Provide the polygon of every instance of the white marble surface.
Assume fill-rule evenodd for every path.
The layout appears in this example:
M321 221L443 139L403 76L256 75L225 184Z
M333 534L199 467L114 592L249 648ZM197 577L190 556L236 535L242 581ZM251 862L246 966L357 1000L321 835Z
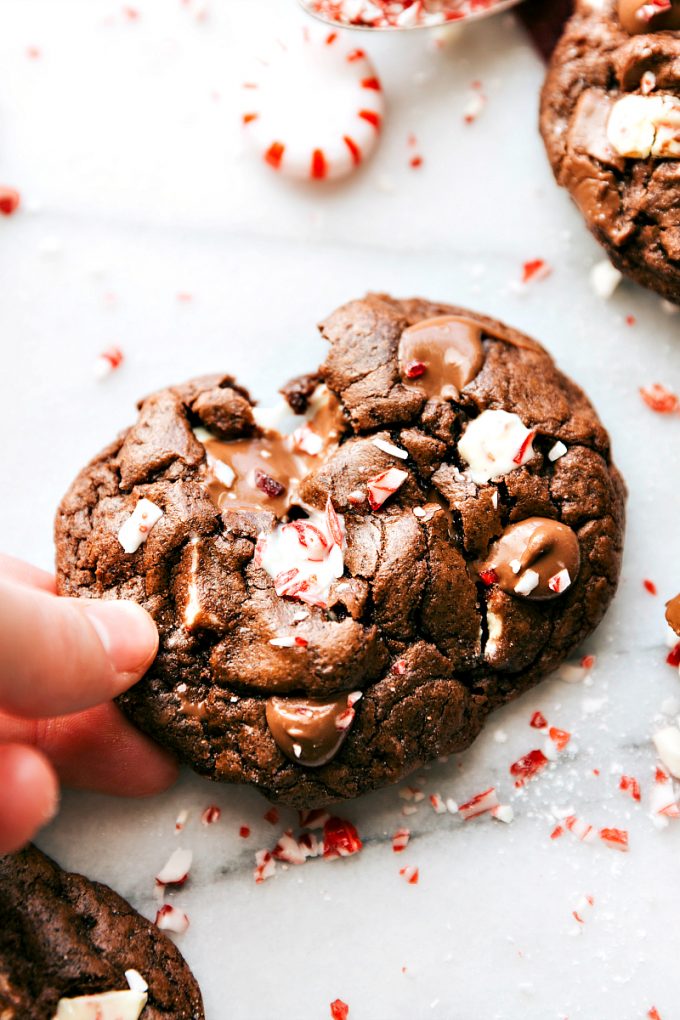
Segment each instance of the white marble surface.
M342 809L358 826L366 848L348 862L313 861L256 887L252 878L254 850L272 844L278 831L263 821L264 801L251 791L217 787L186 773L176 788L157 800L131 803L87 794L66 793L61 815L39 841L65 865L110 883L147 915L154 916L152 876L178 842L196 851L191 881L174 899L191 917L191 928L179 941L203 988L208 1020L323 1020L336 996L350 1004L350 1020L530 1020L643 1018L654 1004L664 1020L680 1018L677 979L680 825L659 834L645 812L615 789L621 770L638 776L648 795L654 758L650 742L665 699L680 696L678 674L664 663L662 604L679 586L677 551L679 418L655 416L642 405L636 389L656 380L680 391L679 321L664 314L657 298L625 284L608 304L590 293L587 270L601 256L565 195L554 187L534 124L542 68L510 16L469 28L456 44L435 52L426 36L366 40L388 91L388 121L377 159L346 187L290 187L242 154L237 112L245 59L270 29L294 30L300 17L292 0L213 0L203 22L193 18L200 1L140 0L136 21L102 0L2 0L0 43L0 181L20 187L25 203L22 213L0 224L2 359L1 546L49 567L53 508L79 466L132 417L135 398L154 387L207 370L232 370L265 401L286 376L315 366L323 352L313 324L338 303L369 288L449 299L502 317L544 340L565 370L586 386L614 437L615 453L630 485L628 543L620 594L589 649L598 656L590 688L551 681L498 716L468 754L423 773L426 789L462 800L493 783L516 808L512 825L435 815L426 802L406 820L395 789L369 796ZM507 766L539 742L527 722L535 708L574 734L572 751L520 796L514 796ZM569 807L590 821L630 829L630 854L550 838L552 806ZM93 381L94 356L113 342L125 349L126 365L102 384ZM540 256L554 267L551 278L517 293L522 262ZM476 124L461 121L474 78L482 81L489 102ZM414 832L406 853L393 855L390 834L404 823ZM571 913L584 893L596 904L579 934ZM408 133L415 132L425 163L417 172L409 167ZM218 825L201 827L199 812L212 801L223 808ZM420 867L420 884L408 887L397 870L408 863ZM176 839L173 821L182 807L191 811L186 830ZM645 576L657 581L658 598L641 589ZM247 841L237 835L242 823L253 829Z

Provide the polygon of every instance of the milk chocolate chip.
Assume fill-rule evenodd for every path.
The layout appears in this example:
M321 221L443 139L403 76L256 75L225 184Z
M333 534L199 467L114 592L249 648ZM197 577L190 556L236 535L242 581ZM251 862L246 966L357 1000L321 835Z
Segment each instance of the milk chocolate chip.
M418 322L404 331L400 340L398 357L401 376L407 383L423 390L430 397L457 398L461 389L475 377L482 367L484 356L481 340L482 329L479 324L460 316L441 316Z
M580 563L580 551L578 539L570 528L554 520L540 517L531 517L507 528L498 541L494 543L487 558L479 568L480 575L487 583L497 583L501 589L509 594L524 596L536 600L550 599L562 594L573 582L578 574Z
M676 0L619 0L618 12L622 27L630 34L640 34L658 31L680 29L680 3Z
M669 601L666 605L666 620L675 633L680 636L680 594Z
M360 696L359 692L345 693L332 700L322 700L303 698L287 698L273 697L267 700L266 717L268 726L277 745L286 756L296 763L310 767L319 767L330 761L338 751L346 736L354 717L353 705Z

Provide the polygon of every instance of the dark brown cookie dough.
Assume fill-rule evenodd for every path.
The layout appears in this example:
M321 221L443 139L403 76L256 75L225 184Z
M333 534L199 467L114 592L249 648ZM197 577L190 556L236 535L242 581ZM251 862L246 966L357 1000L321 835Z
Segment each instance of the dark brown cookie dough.
M126 970L136 969L148 984L148 1001L139 1020L204 1020L201 991L177 948L156 926L139 915L129 904L107 886L61 870L55 863L32 846L18 853L0 858L0 1017L4 1020L52 1020L60 999L127 989Z
M246 397L229 377L205 379L167 389L142 401L137 423L81 472L62 503L55 523L59 592L72 596L133 598L150 610L162 635L157 661L144 679L119 700L132 719L199 771L219 780L254 783L269 797L298 806L319 805L393 782L429 759L468 747L489 713L540 680L595 628L612 598L618 581L624 524L624 485L611 461L608 436L583 392L561 374L537 342L484 316L449 306L372 295L339 308L320 327L331 347L318 375L289 387L297 409L311 411L316 383L322 379L332 397L321 432L331 437L324 450L308 457L292 502L309 508L284 528L269 507L290 498L292 482L274 446L267 470L283 492L252 479L251 506L245 506L243 476L219 491L208 450L220 451L201 428L262 443ZM522 561L521 594L481 566L507 528L528 518L539 518L540 547ZM423 372L409 378L409 326L442 315L462 318L461 329L443 324L452 348L438 356ZM324 569L343 546L339 570L325 586L300 587L289 571L271 566L286 540ZM117 534L143 497L163 511L136 552L124 553ZM486 446L498 457L498 428L509 458L498 478L485 483ZM448 367L440 382L444 397L426 372L459 363L453 383ZM571 530L578 544L566 540L554 520ZM541 571L541 586L531 591L533 567Z
M620 271L676 303L680 303L680 3L676 0L665 10L638 0L577 0L576 8L553 55L542 95L540 126L557 182L569 190L589 227ZM647 19L647 13L661 11ZM640 131L640 119L647 125Z

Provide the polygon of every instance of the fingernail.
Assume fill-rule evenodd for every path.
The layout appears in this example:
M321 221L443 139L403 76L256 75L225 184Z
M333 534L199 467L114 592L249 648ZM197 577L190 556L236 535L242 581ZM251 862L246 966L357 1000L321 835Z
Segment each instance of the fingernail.
M83 600L78 604L96 631L101 642L116 672L126 679L137 678L147 669L155 656L158 646L158 632L149 614L134 602L111 600Z

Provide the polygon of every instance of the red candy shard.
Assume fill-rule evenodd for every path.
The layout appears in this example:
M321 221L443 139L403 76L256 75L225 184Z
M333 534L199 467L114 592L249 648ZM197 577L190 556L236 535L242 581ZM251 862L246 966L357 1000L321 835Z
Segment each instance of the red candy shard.
M403 485L408 476L408 472L397 468L391 468L368 480L367 491L370 506L372 510L376 510L380 509L386 500Z
M277 824L279 820L279 813L276 807L272 807L263 815L264 819L268 822L273 825Z
M239 836L242 838L249 838L251 831L249 827L243 824L239 829Z
M330 1005L330 1010L331 1020L347 1020L349 1013L349 1006L340 999L336 999Z
M294 640L296 646L303 647L308 647L308 640L301 636L295 636Z
M624 852L629 851L628 838L628 831L616 828L601 828L599 834L599 838L609 847Z
M489 812L499 805L495 788L492 787L487 790L470 799L470 800L459 806L458 811L465 821L469 820L478 816Z
M300 545L307 550L308 554L306 558L310 561L315 562L320 562L325 559L328 548L328 543L324 535L318 527L306 520L296 520L285 526L296 531Z
M265 154L264 159L271 167L277 170L280 169L285 149L285 146L279 142L274 142L269 148Z
M657 590L656 586L654 582L648 579L643 579L643 585L645 589L649 594L653 595L657 595Z
M536 259L525 262L523 266L522 282L526 284L532 280L537 279L545 279L551 272L551 267L542 259Z
M662 1020L660 1015L655 1007L651 1007L648 1012L647 1017L651 1020Z
M411 379L418 378L427 372L427 365L425 362L414 360L407 365L405 372L407 378Z
M157 912L155 922L157 927L162 930L167 930L179 934L183 933L189 928L189 919L186 914L170 904L163 904Z
M219 806L215 805L209 805L203 812L201 816L201 822L205 825L210 825L218 822L221 816L221 810Z
M400 869L399 873L405 880L409 884L413 885L418 884L419 878L419 871L418 867L411 866L407 866Z
M624 792L629 794L635 801L640 802L641 798L640 786L638 780L633 777L622 774L619 785L619 789Z
M12 215L17 209L20 203L20 194L16 189L6 186L0 186L0 215L8 216Z
M571 738L571 733L555 727L550 727L549 732L549 737L555 744L558 751L564 750Z
M550 835L550 839L554 840L562 836L565 831L561 825L557 825L553 830Z
M510 774L516 777L515 786L519 788L532 778L548 763L548 759L541 750L537 749L531 751L510 766Z
M270 498L275 498L281 496L285 491L285 486L270 476L260 469L255 469L254 475L256 486Z
M323 829L323 858L328 860L352 855L360 851L363 845L356 829L351 822L332 815L325 823Z
M413 169L417 169L422 166L424 161L422 156L418 155L414 155L410 160L410 165Z
M648 387L641 387L639 391L643 400L652 411L663 414L674 413L678 408L680 402L677 396L661 384L655 383Z
M666 658L666 663L674 667L680 666L680 642L678 642L668 654Z
M545 728L547 725L547 721L540 711L537 711L533 713L530 721L530 725L532 728L541 729Z
M252 122L257 119L259 115L256 113L245 113L242 118L244 125L246 125Z
M482 581L486 586L490 586L497 582L498 578L495 570L491 569L480 571L479 576Z
M254 871L254 878L257 885L274 875L276 867L276 863L270 851L266 850L261 850L256 852L256 867Z
M626 315L625 320L626 325L631 326L635 325L637 320L635 316L631 314L627 314L629 315Z

